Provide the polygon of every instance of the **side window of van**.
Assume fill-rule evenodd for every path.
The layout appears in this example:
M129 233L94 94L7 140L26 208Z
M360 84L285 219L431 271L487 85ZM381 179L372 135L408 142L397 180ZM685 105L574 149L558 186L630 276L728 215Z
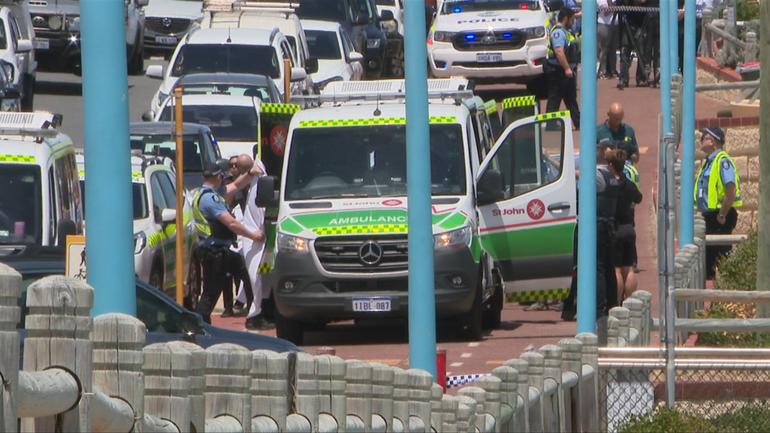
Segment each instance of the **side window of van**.
M162 171L164 172L158 172L155 176L158 178L164 199L167 208L176 209L176 193L174 183L171 178L168 172Z

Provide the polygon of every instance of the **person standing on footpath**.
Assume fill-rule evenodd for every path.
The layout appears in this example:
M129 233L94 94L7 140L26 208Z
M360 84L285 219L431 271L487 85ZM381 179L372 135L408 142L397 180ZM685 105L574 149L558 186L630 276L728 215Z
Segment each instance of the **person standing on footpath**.
M725 133L720 127L702 128L701 149L707 156L700 168L696 178L694 196L695 206L702 214L706 223L706 234L731 234L737 223L737 209L743 205L741 195L739 177L733 161L729 155L723 148L725 140ZM715 275L715 268L717 259L730 251L731 246L706 246L706 258L707 278L713 279Z
M617 305L622 304L623 300L637 290L637 280L633 269L636 259L636 237L634 215L634 206L642 201L642 195L636 183L627 177L627 156L624 150L616 150L609 162L613 172L617 174L621 184L618 197L617 207L615 215L615 239L613 257L616 275L617 287Z
M562 101L570 112L571 117L575 130L580 128L580 113L577 98L577 66L580 61L579 47L575 36L571 33L575 20L575 13L572 9L565 7L558 12L558 23L549 30L549 44L547 52L547 58L544 68L548 90L548 96L546 108L546 112L553 112L558 111Z
M597 0L597 7L598 11L597 22L597 59L598 65L597 74L597 78L602 79L607 79L612 77L616 72L614 63L616 46L615 41L617 37L615 34L617 26L615 23L615 14L609 10L609 0Z
M618 149L625 151L629 160L636 164L639 162L639 148L634 129L628 124L624 122L624 108L620 102L612 102L607 113L607 119L601 124L597 126L596 134L597 142L607 139Z

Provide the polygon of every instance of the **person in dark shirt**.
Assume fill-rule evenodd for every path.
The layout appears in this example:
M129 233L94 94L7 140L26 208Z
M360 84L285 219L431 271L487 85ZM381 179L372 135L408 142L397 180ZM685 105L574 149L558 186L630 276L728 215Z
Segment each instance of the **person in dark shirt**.
M642 199L642 195L635 183L630 180L623 174L627 157L626 151L618 150L609 158L609 165L614 173L619 173L620 184L620 191L618 196L615 217L616 230L613 251L617 285L617 301L619 305L637 289L637 281L633 267L635 259L635 242L636 236L634 218L634 205L640 203Z
M637 165L639 158L639 148L634 129L628 124L623 122L624 118L624 110L622 104L618 102L613 102L610 107L607 113L607 118L604 123L597 125L596 137L597 143L603 140L608 140L619 149L624 150L630 161Z

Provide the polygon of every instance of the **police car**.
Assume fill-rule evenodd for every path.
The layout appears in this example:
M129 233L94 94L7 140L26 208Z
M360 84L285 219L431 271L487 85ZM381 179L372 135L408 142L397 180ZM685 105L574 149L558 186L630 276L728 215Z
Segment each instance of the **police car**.
M28 246L34 245L47 246L64 246L68 235L81 234L83 227L83 207L72 139L58 130L62 117L45 111L17 113L0 113L0 203L0 255L11 255L20 253Z
M441 78L456 76L479 78L511 79L525 81L530 77L540 75L545 61L548 44L545 25L547 16L545 6L541 0L444 0L441 4L428 37L429 65L433 76Z
M277 335L299 343L307 326L345 319L405 318L407 314L408 240L404 84L402 80L370 82L331 82L314 102L318 107L301 110L292 117L280 180L275 258L272 283L277 310ZM510 124L495 143L488 139L491 128L484 119L488 106L469 91L467 79L429 80L429 107L433 234L434 240L436 314L459 323L470 339L480 339L484 328L499 326L503 300L503 278L522 287L551 288L568 287L572 264L573 238L576 222L576 195L571 127L568 112L550 113L524 117ZM267 207L273 203L274 178L263 177L259 179L257 203Z
M145 156L135 151L131 161L134 243L134 254L135 272L138 279L162 290L175 298L176 278L175 274L176 248L176 198L175 173L162 158ZM198 241L192 218L192 207L186 198L183 208L184 217L185 249L184 257L186 273L184 281L187 282L184 293L187 303L190 298L190 286L198 283L197 272L191 261L193 248ZM81 188L84 192L85 173L83 155L77 156ZM198 293L198 288L194 286L193 293Z

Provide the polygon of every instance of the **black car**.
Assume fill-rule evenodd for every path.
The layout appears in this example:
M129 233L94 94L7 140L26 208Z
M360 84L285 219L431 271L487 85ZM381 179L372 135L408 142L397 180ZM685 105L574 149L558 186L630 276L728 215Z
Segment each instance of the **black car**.
M339 22L351 37L356 50L364 55L365 73L367 79L377 79L387 72L386 55L388 43L387 36L381 27L380 20L393 20L392 13L388 12L389 16L378 17L375 0L316 0L299 2L298 15L302 19L310 19Z
M137 316L147 327L146 344L182 340L192 342L204 348L221 343L231 343L240 345L249 350L269 350L277 352L293 352L301 350L289 341L269 336L219 328L206 323L202 320L201 316L179 305L159 289L137 280L136 284L137 306ZM22 312L19 328L23 327L26 312L25 301L27 287L35 281L46 276L64 274L65 266L64 257L61 249L53 248L40 248L35 250L27 249L22 255L1 257L1 262L17 270L22 276L22 294L20 301Z

